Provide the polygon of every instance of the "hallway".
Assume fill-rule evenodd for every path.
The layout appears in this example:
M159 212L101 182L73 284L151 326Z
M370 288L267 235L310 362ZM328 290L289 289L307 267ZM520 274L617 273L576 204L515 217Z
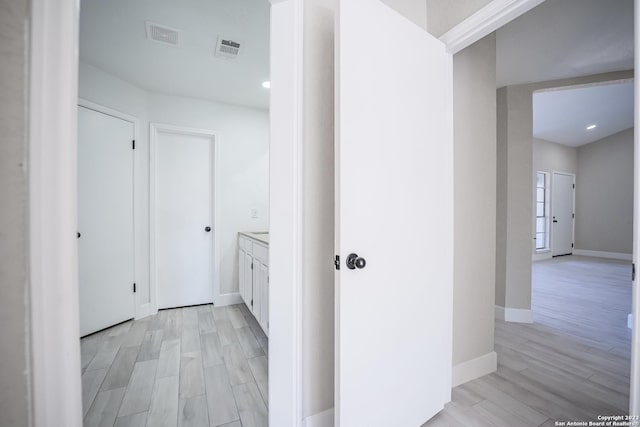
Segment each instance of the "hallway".
M631 332L626 327L626 318L631 309L631 279L629 262L574 256L567 256L534 263L532 305L535 324L521 324L496 321L495 350L498 355L498 370L494 373L462 385L453 390L451 404L424 426L495 426L499 427L528 426L554 426L556 421L583 421L596 420L599 415L622 415L628 413Z

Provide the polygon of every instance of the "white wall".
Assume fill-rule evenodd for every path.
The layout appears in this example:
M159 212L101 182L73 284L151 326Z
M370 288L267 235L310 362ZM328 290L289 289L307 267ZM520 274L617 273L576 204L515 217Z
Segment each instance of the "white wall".
M139 291L139 305L149 302L149 231L148 227L149 207L149 123L153 122L214 130L217 136L219 158L217 164L217 186L219 206L218 224L220 263L219 277L221 293L237 293L237 231L255 231L268 229L268 170L269 120L267 111L189 98L149 93L86 63L80 62L79 97L134 116L139 119L139 139L136 144L135 173L136 245L136 281ZM258 219L252 219L250 213L252 208L258 209Z
M30 374L28 343L30 339L28 320L29 315L28 234L28 213L27 209L28 191L28 180L26 159L28 151L27 142L28 111L25 94L28 87L28 64L24 53L28 51L28 39L25 29L29 22L29 1L1 0L0 5L0 37L2 41L3 59L0 63L0 132L2 139L0 146L0 195L2 202L0 213L0 338L0 426L30 426L30 396L29 392Z
M633 250L633 211L634 141L633 128L631 128L586 145L580 146L577 151L576 202L575 241L575 250L585 250L631 254Z

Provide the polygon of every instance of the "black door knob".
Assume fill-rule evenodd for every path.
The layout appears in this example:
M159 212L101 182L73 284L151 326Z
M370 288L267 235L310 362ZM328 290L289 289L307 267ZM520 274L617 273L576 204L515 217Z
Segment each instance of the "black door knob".
M210 226L206 226L205 229L206 232L210 232L211 231L211 227Z
M351 253L347 258L346 262L347 268L353 270L357 268L360 269L364 268L366 265L366 261L364 258L358 257L358 255L354 253Z

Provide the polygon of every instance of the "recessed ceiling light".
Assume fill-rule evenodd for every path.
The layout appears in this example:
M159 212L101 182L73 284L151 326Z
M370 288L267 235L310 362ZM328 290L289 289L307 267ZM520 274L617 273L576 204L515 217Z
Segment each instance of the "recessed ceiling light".
M597 125L596 124L592 124L586 127L587 130L591 130L597 127Z
M267 89L270 89L270 81L264 81L262 84L263 87Z

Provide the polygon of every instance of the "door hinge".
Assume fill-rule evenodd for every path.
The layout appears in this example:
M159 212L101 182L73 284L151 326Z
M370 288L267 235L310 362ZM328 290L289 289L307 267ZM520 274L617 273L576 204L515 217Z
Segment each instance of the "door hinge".
M132 140L132 149L136 150L135 149L135 140Z
M251 299L251 305L253 308L253 299Z
M136 283L133 283L133 292L136 293Z
M636 273L635 263L632 263L632 281L635 281L635 277Z
M335 255L334 265L336 270L340 270L340 257L339 255Z
M572 243L571 247L574 248L574 244Z
M253 261L251 264L251 268L253 271L254 268Z
M576 218L575 217L575 213L572 213L572 219Z
M573 183L572 188L575 189L575 184L574 185Z

